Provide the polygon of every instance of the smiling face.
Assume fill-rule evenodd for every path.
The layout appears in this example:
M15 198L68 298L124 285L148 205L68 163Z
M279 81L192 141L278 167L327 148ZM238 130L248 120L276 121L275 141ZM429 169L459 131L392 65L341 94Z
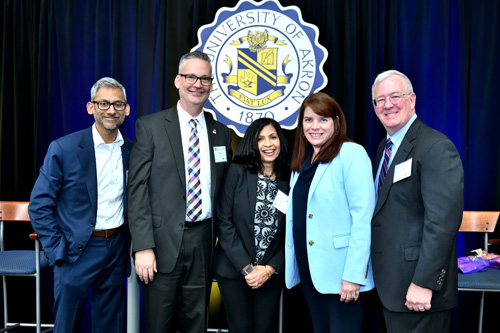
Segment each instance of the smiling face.
M415 113L415 107L416 95L412 93L408 95L408 89L405 84L403 78L397 75L393 75L382 80L374 90L374 99L376 100L382 97L386 100L384 104L374 106L375 113L388 133L391 136L404 127ZM397 104L393 104L389 97L395 94L402 94L403 96L402 100Z
M304 115L302 123L303 127L304 136L313 147L316 154L326 142L333 136L334 130L334 122L332 117L327 117L321 116L315 113L310 107L306 107L304 111Z
M276 130L273 125L269 124L263 127L257 139L257 142L263 167L266 174L269 174L273 172L273 166L275 161L280 153L280 140Z
M211 83L209 86L202 85L201 80L197 80L194 84L188 84L185 78L179 75L177 75L174 82L176 87L179 91L180 101L182 108L189 112L194 117L199 115L212 90L213 86ZM211 77L211 70L210 65L206 60L196 58L186 60L184 65L180 74L191 74L200 77Z
M103 110L99 109L97 103L87 102L87 108L88 114L93 115L95 120L97 130L103 138L112 134L116 135L119 126L123 123L125 116L128 116L130 112L130 107L127 103L125 110L119 111L115 110L114 106L110 106L108 110ZM105 101L110 103L119 102L125 102L125 98L121 90L117 88L105 88L103 87L98 89L94 101Z

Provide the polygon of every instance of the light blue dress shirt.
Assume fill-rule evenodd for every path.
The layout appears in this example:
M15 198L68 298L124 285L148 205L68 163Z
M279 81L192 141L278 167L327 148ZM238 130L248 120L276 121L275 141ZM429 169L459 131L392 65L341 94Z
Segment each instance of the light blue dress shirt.
M391 155L388 166L389 168L390 166L402 142L402 141L410 127L417 118L417 114L414 114L407 123L407 124L398 131L393 135L391 136L387 133L386 140L390 138L393 143L391 150ZM383 162L384 158L382 157L379 163L374 183L375 187L376 199L378 199L378 185L379 177Z

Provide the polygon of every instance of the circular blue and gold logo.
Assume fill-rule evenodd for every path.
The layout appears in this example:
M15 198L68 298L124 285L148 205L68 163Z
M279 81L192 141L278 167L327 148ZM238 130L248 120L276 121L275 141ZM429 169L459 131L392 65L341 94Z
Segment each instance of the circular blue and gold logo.
M328 83L322 68L327 56L327 50L318 43L318 30L316 26L303 22L299 8L295 6L282 7L278 1L272 0L258 2L242 0L233 8L220 8L212 24L201 27L198 32L199 44L192 50L201 50L211 58L214 80L214 87L209 99L205 105L206 110L212 112L215 118L234 130L241 137L252 120L265 117L276 119L284 129L292 129L296 127L298 112L303 99L310 94L320 90Z

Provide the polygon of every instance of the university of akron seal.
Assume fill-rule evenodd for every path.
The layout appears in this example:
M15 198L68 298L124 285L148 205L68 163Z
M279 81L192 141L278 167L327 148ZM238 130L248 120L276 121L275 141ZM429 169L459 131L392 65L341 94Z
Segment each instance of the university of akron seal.
M233 8L224 7L218 10L213 23L201 27L198 31L199 44L192 49L205 52L211 59L213 70L213 90L205 106L206 110L212 112L215 118L234 130L241 137L252 120L265 117L276 119L284 129L292 129L296 127L298 112L303 99L310 94L321 90L328 82L323 70L323 65L327 57L327 50L318 43L318 30L316 26L303 22L299 8L295 6L282 7L277 0L270 0L259 2L242 0Z

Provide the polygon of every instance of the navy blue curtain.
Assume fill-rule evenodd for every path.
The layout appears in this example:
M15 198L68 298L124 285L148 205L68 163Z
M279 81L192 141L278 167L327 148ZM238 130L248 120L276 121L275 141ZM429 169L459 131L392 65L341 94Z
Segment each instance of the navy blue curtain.
M132 112L121 128L122 133L133 139L135 119L142 115L159 111L177 102L178 94L173 85L180 56L198 44L197 31L202 25L212 23L219 7L234 7L238 1L204 0L150 1L130 0L1 0L0 5L0 200L27 200L50 141L91 125L94 119L86 113L85 104L90 98L90 86L102 76L112 76L125 85ZM408 75L417 94L416 106L417 114L425 123L449 136L459 150L465 169L465 210L500 210L500 141L497 136L500 119L497 94L500 79L500 1L484 0L355 0L282 0L281 6L295 5L300 8L304 21L316 25L320 30L319 41L329 52L324 68L329 83L323 90L338 100L347 117L349 135L364 146L373 158L378 144L385 133L374 113L371 103L371 85L377 73L389 69L396 69ZM481 246L481 238L459 235L459 256L466 251Z

